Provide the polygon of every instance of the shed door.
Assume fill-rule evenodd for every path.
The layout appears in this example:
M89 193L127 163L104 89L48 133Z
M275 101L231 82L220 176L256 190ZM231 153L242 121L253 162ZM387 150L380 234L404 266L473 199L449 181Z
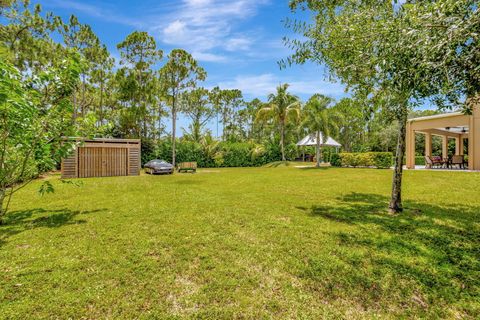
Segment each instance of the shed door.
M103 148L102 167L102 176L127 176L127 154L128 148Z
M79 178L94 177L119 176L123 176L127 175L128 168L127 161L128 159L127 148L84 147L79 148L78 169L79 170L78 174Z

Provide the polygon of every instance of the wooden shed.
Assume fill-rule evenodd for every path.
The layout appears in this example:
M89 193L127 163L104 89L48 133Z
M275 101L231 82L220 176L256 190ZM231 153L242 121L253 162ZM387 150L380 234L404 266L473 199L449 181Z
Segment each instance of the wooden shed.
M141 144L139 139L102 139L97 138L93 139L75 139L78 145L71 156L63 159L61 165L62 178L77 178L98 177L121 176L130 176L139 175L141 162Z

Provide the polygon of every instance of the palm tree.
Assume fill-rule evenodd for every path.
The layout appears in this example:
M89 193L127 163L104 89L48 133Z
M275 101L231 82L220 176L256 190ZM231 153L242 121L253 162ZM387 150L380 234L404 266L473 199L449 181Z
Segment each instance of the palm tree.
M256 120L272 120L276 125L277 123L280 136L280 142L282 157L282 161L286 161L284 144L285 142L285 130L286 124L290 121L299 119L301 101L298 97L287 92L289 85L287 84L282 84L277 87L277 93L268 95L268 103L259 110L257 114Z
M334 111L328 107L334 101L330 98L317 93L309 99L303 111L303 116L302 127L304 127L315 133L316 137L316 167L320 167L321 149L321 145L325 143L328 137L334 134L338 131L338 125L337 127L338 117Z

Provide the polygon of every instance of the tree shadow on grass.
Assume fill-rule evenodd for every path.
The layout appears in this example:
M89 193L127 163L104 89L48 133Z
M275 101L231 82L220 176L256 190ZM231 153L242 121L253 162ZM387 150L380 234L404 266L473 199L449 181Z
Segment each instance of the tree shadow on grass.
M328 170L332 168L331 166L329 167L325 166L317 167L315 165L313 166L299 167L296 169L303 170Z
M8 213L5 217L4 223L0 227L0 247L5 244L8 238L22 232L44 227L47 228L57 228L69 225L81 224L86 223L86 220L80 219L76 219L77 216L82 215L100 212L105 210L101 209L86 211L75 211L67 209L48 210L40 208L36 208L34 209L13 211Z
M180 180L176 181L176 184L181 185L198 185L203 183L203 181L199 180L188 179L186 180Z
M428 203L405 201L405 212L398 215L391 215L386 212L387 197L374 194L352 193L337 199L334 204L314 206L310 208L298 207L313 217L317 217L344 224L346 228L330 233L338 245L329 256L312 257L306 265L301 275L313 281L325 295L338 299L346 291L366 308L382 308L382 298L407 312L413 310L417 316L419 311L425 315L449 316L449 312L460 312L461 316L472 317L478 310L479 306L475 303L480 297L480 206L464 205L441 206Z
M292 165L290 162L286 161L275 161L277 162L272 162L264 165L263 167L268 168L286 167L288 167Z

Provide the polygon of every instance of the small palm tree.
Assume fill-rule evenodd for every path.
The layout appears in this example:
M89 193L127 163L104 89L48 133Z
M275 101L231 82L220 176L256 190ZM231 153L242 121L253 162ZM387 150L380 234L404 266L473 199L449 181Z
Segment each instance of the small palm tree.
M208 132L200 138L200 143L204 153L207 159L213 159L218 150L218 145L219 147L220 142L214 139L210 131L206 131Z
M303 116L302 127L306 128L315 133L316 137L316 167L320 167L321 149L321 145L325 143L329 136L335 134L338 130L338 117L333 110L328 107L334 101L330 98L319 94L316 94L309 99L303 111Z
M259 110L257 114L256 121L272 120L278 127L280 138L280 144L282 157L282 161L286 161L285 154L285 130L286 124L290 121L295 121L299 118L301 102L298 97L287 92L289 85L287 84L282 84L277 87L277 93L268 95L268 103Z

